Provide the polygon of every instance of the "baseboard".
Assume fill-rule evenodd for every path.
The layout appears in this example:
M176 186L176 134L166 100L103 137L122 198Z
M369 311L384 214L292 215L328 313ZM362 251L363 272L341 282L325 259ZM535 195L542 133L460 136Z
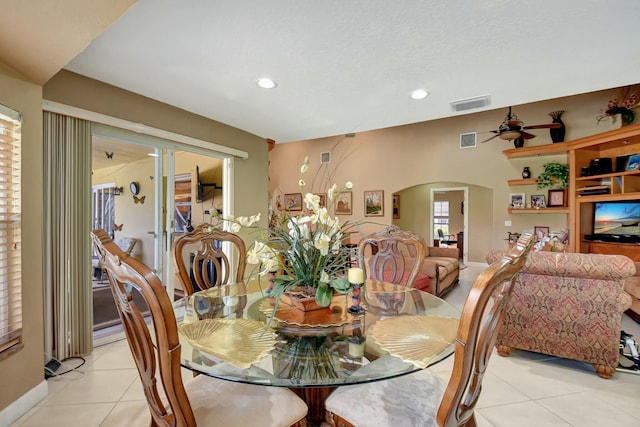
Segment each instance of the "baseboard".
M0 427L8 427L19 418L28 412L31 408L35 407L38 403L48 395L48 383L44 379L43 381L3 409L4 410L0 410Z

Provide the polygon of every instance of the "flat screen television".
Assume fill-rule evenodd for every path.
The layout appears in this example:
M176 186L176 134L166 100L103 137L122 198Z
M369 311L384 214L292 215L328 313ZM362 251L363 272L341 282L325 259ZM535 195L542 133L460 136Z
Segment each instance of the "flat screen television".
M640 200L627 200L625 201L614 201L594 203L593 224L593 233L590 240L597 240L628 243L640 243Z

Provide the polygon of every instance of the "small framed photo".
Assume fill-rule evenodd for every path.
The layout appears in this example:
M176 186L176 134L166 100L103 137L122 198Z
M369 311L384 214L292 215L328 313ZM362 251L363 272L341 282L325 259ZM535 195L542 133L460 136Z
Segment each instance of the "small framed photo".
M335 197L335 215L352 215L352 191L344 191L336 194Z
M327 195L326 193L315 193L319 198L319 206L322 207L326 207Z
M383 190L377 190L373 191L365 191L364 194L365 212L365 216L384 216L384 209Z
M629 156L625 171L636 171L639 169L640 165L640 154L636 154Z
M553 189L548 191L548 207L564 207L566 203L566 189Z
M536 238L538 241L542 240L549 235L550 228L546 226L535 226L534 229L534 234Z
M544 208L546 207L546 203L545 196L543 195L532 195L531 198L531 207L534 208Z
M284 195L285 210L290 211L298 211L302 210L302 197L301 193L288 193Z
M509 198L509 207L512 208L525 208L525 193L510 193Z
M400 217L400 195L398 194L393 194L392 210L393 215L393 219L399 219Z

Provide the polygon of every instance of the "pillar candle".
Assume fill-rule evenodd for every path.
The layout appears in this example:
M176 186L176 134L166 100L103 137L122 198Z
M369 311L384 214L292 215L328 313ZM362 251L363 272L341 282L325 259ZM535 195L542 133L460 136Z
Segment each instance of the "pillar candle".
M348 279L349 283L358 284L364 283L364 272L362 268L349 268L348 273Z

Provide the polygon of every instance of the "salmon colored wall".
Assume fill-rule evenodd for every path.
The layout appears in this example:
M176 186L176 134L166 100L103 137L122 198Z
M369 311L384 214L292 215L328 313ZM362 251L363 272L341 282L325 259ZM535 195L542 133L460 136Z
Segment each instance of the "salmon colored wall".
M401 191L425 184L437 187L469 187L469 262L482 262L489 249L506 247L507 232L519 232L537 225L548 226L553 230L567 227L567 216L563 214L551 214L509 215L507 211L509 192L525 192L528 199L531 194L546 194L548 190L537 190L535 186L508 188L507 179L520 179L523 166L530 166L534 177L542 171L543 164L555 160L566 162L566 155L537 158L509 160L502 154L503 150L513 148L513 144L497 138L484 144L479 141L491 137L492 133L478 133L478 147L461 149L459 145L459 133L489 131L498 127L508 113L506 108L433 121L358 133L352 138L342 136L279 144L269 153L270 194L277 190L283 193L298 191L299 168L305 156L310 156L311 164L307 176L317 178L313 182L315 191L326 187L327 181L343 182L347 180L353 181L354 215L340 218L347 220L363 219L363 192L367 190L384 190L386 215L375 220L383 225L392 223L392 194L400 191L402 216L409 216L410 229L429 239L423 230L428 230L428 201L414 202ZM525 124L551 123L550 111L566 110L563 119L567 128L565 141L607 131L603 124L598 125L596 116L609 100L617 95L617 91L610 90L513 107L514 111ZM551 144L549 129L530 131L537 136L527 141L527 145ZM331 164L319 167L321 152L332 152ZM511 227L505 226L505 221L512 221ZM400 223L408 224L402 217Z

